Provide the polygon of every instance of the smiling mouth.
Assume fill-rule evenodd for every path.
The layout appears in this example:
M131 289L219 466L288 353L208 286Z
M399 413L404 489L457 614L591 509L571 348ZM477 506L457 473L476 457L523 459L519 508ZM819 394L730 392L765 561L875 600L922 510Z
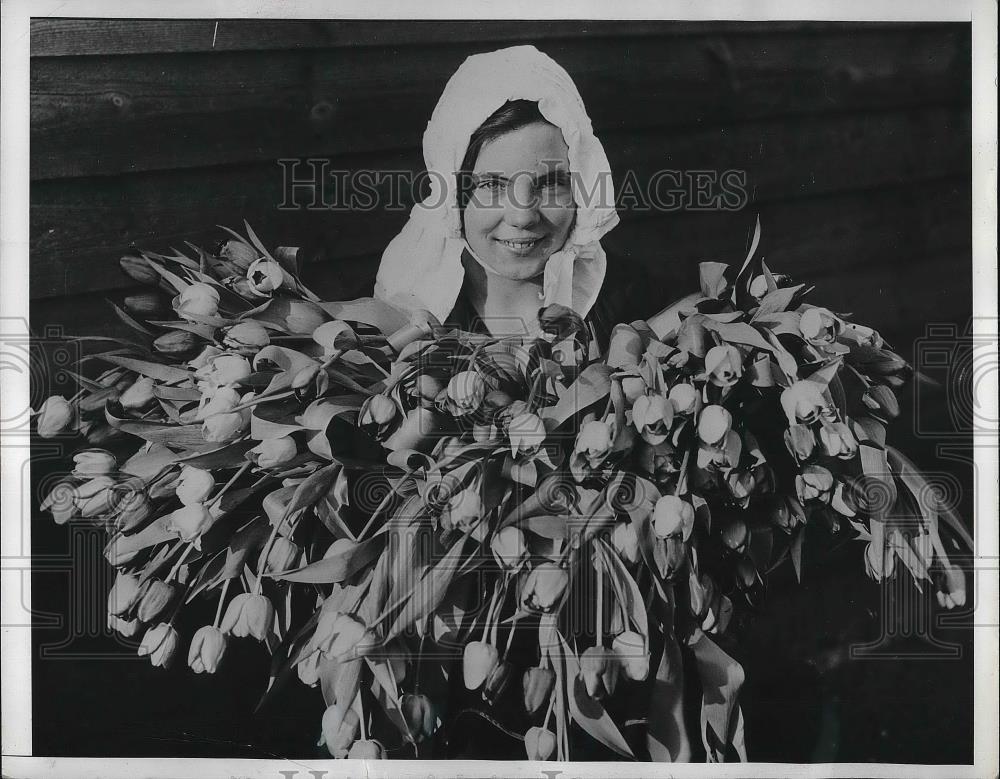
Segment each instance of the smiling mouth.
M515 252L525 252L529 251L541 242L542 238L534 238L536 239L522 240L514 240L494 239L500 244Z

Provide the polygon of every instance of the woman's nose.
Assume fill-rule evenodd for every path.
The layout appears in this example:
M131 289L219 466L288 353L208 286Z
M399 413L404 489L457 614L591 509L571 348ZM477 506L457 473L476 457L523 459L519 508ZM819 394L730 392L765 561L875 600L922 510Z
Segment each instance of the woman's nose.
M518 177L509 182L505 204L504 220L510 225L518 227L528 227L539 220L539 206L537 193L529 177Z

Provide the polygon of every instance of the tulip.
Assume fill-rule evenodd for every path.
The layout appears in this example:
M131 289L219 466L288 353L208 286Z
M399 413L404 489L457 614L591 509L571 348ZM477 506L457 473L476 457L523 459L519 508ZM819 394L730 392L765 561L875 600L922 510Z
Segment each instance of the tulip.
M784 434L785 444L790 453L800 462L804 461L812 455L816 445L816 437L809 424L791 424Z
M413 385L409 391L410 396L427 402L434 402L446 387L445 383L434 375L420 374L415 379ZM484 398L484 402L492 408L498 408L509 405L510 399L505 404L503 395L509 398L505 393L495 391L487 394Z
M206 386L204 393L201 398L195 420L202 421L215 414L227 413L240 404L241 398L240 393L232 386Z
M274 490L264 497L262 501L262 506L271 524L276 526L284 517L286 508L293 494L295 493L296 487L291 485L286 487L282 487Z
M154 339L153 347L158 353L179 357L189 356L197 347L199 340L195 334L182 330L172 330Z
M465 645L463 656L463 676L466 689L474 690L481 686L497 666L499 662L498 651L496 647L484 641L472 641Z
M633 631L625 631L614 638L612 648L626 676L630 679L641 682L647 678L649 671L649 655L644 637Z
M311 301L299 299L291 299L286 301L287 310L283 322L285 327L290 333L300 335L309 335L329 319L321 307Z
M689 583L690 609L693 616L700 620L704 619L715 595L715 583L708 575L703 573L698 576L692 568L689 574Z
M173 600L176 592L173 586L161 580L152 579L148 581L143 594L138 604L137 615L140 620L147 623L154 621L167 609Z
M218 291L210 284L200 282L191 284L183 290L174 300L174 307L178 315L190 321L197 321L202 318L213 317L217 314L220 299Z
M528 760L546 761L551 757L556 747L556 737L550 730L535 726L533 726L526 732L524 740Z
M668 393L668 397L677 413L686 416L697 414L700 410L702 405L701 396L699 392L694 385L685 383L674 384Z
M801 473L795 478L796 492L800 501L804 502L817 501L825 503L829 502L834 488L834 478L830 471L824 467L816 465L808 465L803 468Z
M433 327L440 327L440 322L430 311L419 309L412 312L408 323L389 336L387 340L390 347L400 358L404 357L406 347L430 336L433 332Z
M614 439L614 430L610 423L594 420L584 424L576 440L570 464L571 471L576 481L581 481L592 471L598 469L611 452Z
M243 354L251 354L266 346L270 343L270 337L268 331L260 323L253 321L244 321L227 329L223 338L223 344L227 347Z
M527 560L529 556L523 531L515 526L509 525L504 527L495 534L491 542L491 549L497 561L507 569L517 569Z
M312 340L324 349L324 356L329 356L337 352L356 348L358 344L357 335L348 323L338 320L324 322L311 333Z
M250 363L242 354L222 353L210 359L207 365L196 372L196 377L214 387L218 387L226 385L237 385L247 381L252 371Z
M385 759L385 750L382 744L378 740L362 739L354 742L351 746L347 754L348 759L353 759L374 760Z
M949 563L945 563L935 577L935 582L937 586L936 597L939 606L949 610L965 606L967 600L965 578L961 569Z
M438 413L431 409L419 407L410 410L398 428L387 437L383 431L379 436L383 441L383 446L392 451L399 451L405 449L413 449L426 453L432 450L441 436L442 425Z
M142 623L137 618L133 619L126 619L112 614L108 614L107 624L109 629L114 631L126 638L134 637L138 632Z
M637 366L642 356L644 349L641 336L634 328L625 324L618 324L612 330L606 362L609 367L617 369L630 368Z
M266 597L260 594L250 593L240 593L231 600L221 621L220 628L224 633L228 633L240 638L251 636L262 642L271 631L274 622L275 614L274 607Z
M358 738L360 727L360 717L354 708L349 708L344 712L340 726L333 740L326 740L326 746L333 756L340 758L346 757L350 747Z
M76 502L76 484L70 481L63 481L56 484L40 505L40 510L51 512L54 521L61 526L71 519L79 516L79 509Z
M745 469L733 468L725 477L726 485L735 500L742 505L745 505L747 498L751 495L756 483L754 474Z
M120 405L125 409L139 409L144 407L153 401L155 397L154 392L154 384L153 379L146 377L140 377L126 390L122 394L119 400Z
M820 430L820 442L826 455L846 460L852 459L858 452L858 442L845 422L835 422L833 423L825 423Z
M119 472L148 480L160 473L163 468L176 460L177 455L166 447L160 444L149 443L133 455L119 468Z
M761 299L768 293L768 285L766 277L763 275L757 275L752 280L748 286L748 291L750 295L759 301Z
M191 642L188 655L188 664L195 673L215 673L225 652L228 641L228 636L218 628L211 625L207 625L200 628L194 635Z
M104 475L114 472L117 467L117 459L109 452L98 449L91 449L81 451L73 455L74 466L73 475L82 478L100 475Z
M115 483L109 476L97 476L76 487L75 502L81 516L85 518L92 518L107 513L113 506L117 497L114 490Z
M881 384L876 384L869 387L862 397L862 401L871 410L883 413L887 417L891 419L899 415L899 406L895 395L889 387Z
M284 272L279 264L265 258L260 258L248 266L246 276L250 291L258 297L270 297L275 290L281 287L284 282Z
M865 564L867 574L876 581L880 581L891 578L894 572L895 562L895 551L887 545L877 546L870 541L865 548Z
M673 406L671 401L664 397L658 396L642 396L635 401L632 412L633 423L641 436L648 443L655 446L666 440L673 420Z
M223 350L213 345L209 345L204 347L202 351L193 359L188 361L188 366L197 371L209 365L212 359L219 355L223 354Z
M519 414L511 418L507 430L507 434L510 441L512 455L516 457L523 454L529 456L535 454L540 448L546 438L546 429L542 419L536 414L528 412Z
M131 609L142 594L143 590L138 575L119 572L108 595L108 604L107 609L109 614L115 616L121 616Z
M722 529L721 535L722 540L725 546L735 552L741 553L745 550L749 537L749 531L745 522L738 518L726 524Z
M635 564L640 558L639 541L634 527L630 522L624 521L615 523L612 532L612 543L618 553L625 562L629 564Z
M840 333L843 325L842 320L827 309L818 307L808 309L801 314L799 325L800 331L806 340L815 345L821 345L833 343Z
M278 535L274 540L268 552L266 560L259 566L266 573L283 572L294 568L300 553L299 547L284 536Z
M786 532L790 532L799 522L804 521L804 516L801 507L795 499L777 495L771 497L765 505L764 512L771 522Z
M754 586L757 581L758 576L756 568L752 560L748 557L743 557L738 560L736 571L736 581L741 590L748 590Z
M437 719L431 702L424 694L408 694L401 696L400 709L410 737L414 742L419 743L430 737L435 731L437 727Z
M322 717L321 724L321 735L318 745L327 747L333 755L335 749L334 745L343 724L346 712L349 711L344 704L336 703L327 707Z
M634 404L637 399L646 393L647 386L644 380L638 376L626 376L621 379L621 385L623 394L626 400L630 404Z
M555 681L555 674L553 670L539 667L532 667L525 672L522 679L525 709L530 714L535 714L546 704L550 697Z
M558 605L569 582L568 572L553 562L543 562L533 568L527 575L521 597L522 604L525 608L537 612L550 613Z
M124 536L119 532L109 541L105 548L104 553L106 559L110 565L117 568L129 564L138 554L138 550L122 548L122 543Z
M185 541L194 542L194 547L200 549L200 537L213 525L215 519L210 511L201 503L193 503L176 510L168 516L167 526L171 531L176 533L178 537Z
M697 434L700 440L710 446L715 446L720 444L732 428L732 418L730 412L720 405L708 405L701 410L698 420Z
M254 455L257 466L261 468L274 468L285 464L294 459L297 454L297 444L289 435L276 438L264 440L257 446L250 450L250 454Z
M333 637L328 646L327 653L334 657L339 657L347 654L353 647L359 643L366 633L366 624L353 614L338 614L334 620L332 626Z
M160 279L160 275L149 263L145 258L133 256L122 256L119 261L121 269L131 278L140 284L151 285L159 283Z
M606 649L602 646L593 646L584 651L580 658L580 675L584 682L588 695L596 700L601 700L613 694L617 681L620 666L616 654Z
M734 346L725 344L711 348L704 357L705 369L709 382L718 387L729 387L738 382L743 373L743 358L741 352Z
M480 408L485 398L487 389L485 381L477 371L466 370L454 375L448 383L446 392L454 414L458 416L464 416L474 412Z
M242 413L230 413L213 414L202 423L202 436L207 442L224 443L231 441L239 436L244 431L248 424L248 420Z
M451 496L446 507L441 516L442 525L447 529L457 527L464 532L471 532L478 527L478 532L472 533L478 540L482 540L487 528L479 522L482 516L482 505L478 490L469 488L461 491Z
M395 420L399 412L399 408L393 400L385 395L380 394L369 397L362 406L359 417L359 425L363 426L370 425L377 425L381 430Z
M179 635L175 628L167 623L161 623L145 631L138 650L138 656L149 656L152 665L166 668L171 665L179 645Z
M694 506L676 496L666 495L658 499L654 508L653 517L654 533L660 539L677 538L687 542L693 530L695 517Z
M228 239L220 248L218 252L218 256L234 264L244 271L260 256L258 251L245 242L234 239Z
M514 667L511 663L504 661L496 665L487 677L483 686L482 696L484 701L491 706L495 704L498 699L506 689L513 677Z
M78 403L79 410L84 412L101 411L109 403L114 403L119 401L122 392L115 386L111 386L92 392L85 397L80 399Z
M179 480L175 489L176 496L186 507L204 502L215 488L215 481L211 472L193 466L185 465L181 468Z
M780 401L788 419L788 423L790 427L798 422L810 424L816 421L829 404L824 397L822 386L815 382L808 380L800 380L795 382L781 393Z

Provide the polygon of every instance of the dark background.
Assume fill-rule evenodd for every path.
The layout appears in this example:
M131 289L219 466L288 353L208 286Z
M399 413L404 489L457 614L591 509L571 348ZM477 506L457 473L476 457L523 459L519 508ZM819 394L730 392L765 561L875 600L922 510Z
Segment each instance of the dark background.
M695 289L699 259L741 263L756 215L763 223L762 251L770 267L818 285L813 300L872 325L920 368L929 349L947 355L938 389L914 386L901 393L903 412L892 434L967 517L971 517L971 442L966 379L958 369L971 311L971 232L970 27L964 24L543 22L380 22L36 19L31 38L31 327L38 336L60 332L115 335L123 332L103 300L130 292L116 261L132 245L159 250L222 238L217 223L237 227L247 218L266 244L307 247L310 284L327 300L369 294L381 251L405 221L406 211L277 210L283 198L280 158L317 156L344 170L422 170L420 137L445 81L469 53L532 42L564 66L576 82L620 184L628 170L642 183L656 170L745 170L750 199L742 211L621 212L622 223L603 240L611 261L649 279L663 305ZM809 558L801 587L784 572L754 622L741 630L748 681L743 699L752 760L968 763L972 746L971 629L937 624L936 607L926 606L932 636L885 638L876 658L851 658L850 646L880 641L895 596L864 578L860 544ZM101 535L80 527L57 527L37 513L33 524L34 752L41 755L322 756L314 747L322 706L318 692L296 687L259 715L250 714L265 678L266 658L257 645L231 644L228 671L209 677L152 668L105 632L102 618L109 573L100 558ZM43 493L73 441L35 442L32 489ZM41 345L32 401L61 389L61 346ZM945 659L936 643L956 642L960 658Z

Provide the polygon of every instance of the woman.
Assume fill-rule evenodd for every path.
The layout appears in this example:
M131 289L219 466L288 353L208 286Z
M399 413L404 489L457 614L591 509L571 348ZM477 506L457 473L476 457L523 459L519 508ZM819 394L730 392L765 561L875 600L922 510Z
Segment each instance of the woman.
M608 264L599 239L618 223L609 163L600 141L596 138L577 89L564 69L532 46L519 46L469 57L450 79L433 113L422 141L432 193L412 210L408 223L384 251L375 287L375 296L406 309L424 309L451 323L496 334L538 335L538 309L555 302L569 307L588 320L598 343L605 342L610 325L606 303L597 304Z

